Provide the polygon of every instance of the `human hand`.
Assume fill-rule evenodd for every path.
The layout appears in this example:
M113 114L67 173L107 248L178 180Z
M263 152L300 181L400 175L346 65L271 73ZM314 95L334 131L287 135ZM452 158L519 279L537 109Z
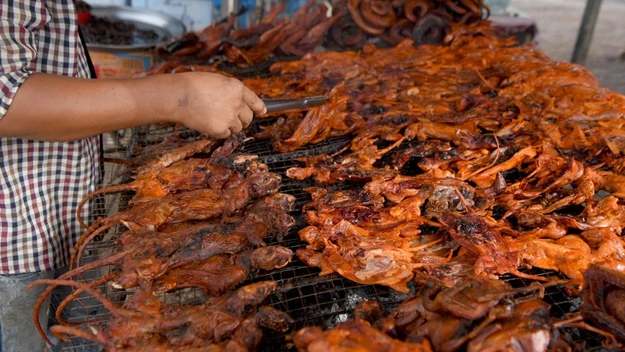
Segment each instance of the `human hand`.
M190 128L217 139L228 138L232 133L237 133L248 126L252 121L254 114L264 114L266 110L265 104L255 93L243 85L241 81L218 74L201 72L174 74L181 84L179 92L176 96L176 121Z

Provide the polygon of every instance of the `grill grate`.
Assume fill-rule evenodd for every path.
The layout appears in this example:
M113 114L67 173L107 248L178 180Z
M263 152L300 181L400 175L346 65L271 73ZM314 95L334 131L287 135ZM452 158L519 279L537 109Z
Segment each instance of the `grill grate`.
M563 319L569 314L578 312L583 300L579 297L571 297L565 291L564 286L559 285L546 288L543 300L551 306L551 314L556 318ZM601 346L602 338L598 334L576 328L562 328L561 331L570 336L573 342L580 345L581 350L586 351L609 351ZM527 287L534 281L521 278L508 274L502 277L502 280L507 282L514 288ZM530 270L520 269L519 271L533 275L548 277L554 277L565 278L554 271L535 268Z
M241 285L266 280L279 281L278 289L268 297L264 303L290 314L295 321L293 331L312 325L329 328L352 317L353 308L360 302L368 300L379 300L387 314L410 296L398 293L387 287L363 285L344 279L335 274L324 277L318 276L319 269L308 267L295 257L292 262L284 268L267 272L253 272ZM298 221L281 242L275 236L266 239L266 244L280 244L294 251L305 246L296 233L305 226L301 213L302 206L311 200L305 188L314 185L312 181L296 181L286 178L285 171L291 167L301 165L295 158L306 155L335 152L349 143L349 138L337 138L327 142L305 147L295 153L280 154L271 149L270 141L247 141L240 151L259 155L262 161L267 163L271 170L284 176L280 191L296 197L295 209L292 214ZM558 318L563 318L566 314L578 311L582 299L568 296L561 286L546 288L544 300L551 305L551 313ZM157 142L174 132L174 128L161 126L135 130L133 136L135 145L143 146ZM574 328L561 329L586 351L605 351L601 346L601 337L596 334ZM85 261L94 260L100 256L109 254L117 248L112 240L124 230L114 227L101 240L90 245ZM161 296L166 303L174 305L202 302L204 295L200 290L186 289ZM292 351L291 335L265 334L260 351ZM91 351L98 350L94 344L74 337L70 342L62 345L64 351ZM83 301L92 314L91 318L102 318L108 315L100 303L86 295ZM108 298L117 303L124 302L126 292L105 285L98 287ZM132 194L106 195L106 205L119 204L118 208L123 209ZM507 275L501 278L515 287L526 287L532 281ZM105 183L121 181L115 176L119 169L107 164ZM98 207L94 212L94 217L110 215L117 210L111 207ZM84 275L89 280L114 270L110 267ZM527 273L544 276L556 276L556 272L533 269ZM70 322L78 321L79 308L72 308L68 312ZM331 187L339 190L358 186L353 184L341 184ZM187 133L183 129L177 133ZM124 151L116 151L117 156Z
M300 147L297 151L286 153L281 153L275 150L272 145L274 141L249 138L238 152L244 154L258 155L260 161L266 163L273 163L278 161L291 160L302 157L336 152L348 145L351 140L349 136L330 137L329 138L317 144L310 144ZM162 142L166 138L175 134L184 139L199 136L199 133L180 126L168 125L157 126L155 125L133 128L133 134L126 146L127 154L124 158L131 158L136 147L144 147ZM270 125L278 119L273 117L265 119L255 119L253 123L248 127L247 132L249 136L261 131L262 127Z
M242 153L249 154L258 155L260 161L268 164L283 161L294 160L298 158L322 154L331 154L336 152L348 145L351 139L344 137L333 137L316 144L307 145L300 148L297 151L285 153L280 153L273 149L271 141L265 140L253 140L245 144L241 150Z

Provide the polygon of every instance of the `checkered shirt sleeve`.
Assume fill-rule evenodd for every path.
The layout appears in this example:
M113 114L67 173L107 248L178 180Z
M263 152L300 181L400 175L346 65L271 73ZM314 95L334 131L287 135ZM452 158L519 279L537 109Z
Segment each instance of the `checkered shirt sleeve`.
M18 89L32 72L31 66L36 54L37 33L45 23L46 13L41 1L2 1L0 5L0 74L0 89L2 93L0 104L0 118L5 115Z
M86 139L63 143L35 141L16 138L0 138L0 273L4 274L49 271L66 265L72 249L82 230L77 220L76 211L81 199L94 190L99 182L100 149L98 136ZM74 3L70 0L0 0L0 119L6 114L21 86L32 73L46 73L87 79L89 75L88 64L79 36ZM92 213L92 205L88 204L83 210L82 217L87 219Z

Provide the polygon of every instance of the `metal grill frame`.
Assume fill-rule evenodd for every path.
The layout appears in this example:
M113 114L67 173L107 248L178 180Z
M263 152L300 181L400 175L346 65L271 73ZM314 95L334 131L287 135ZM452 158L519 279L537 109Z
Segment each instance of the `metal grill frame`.
M306 266L295 256L293 261L284 268L267 272L253 272L241 285L266 280L276 280L280 285L263 303L290 314L294 320L293 332L306 326L316 325L327 329L352 317L353 309L359 302L367 300L379 300L387 314L411 295L398 293L388 287L373 285L362 285L343 278L336 274L323 277L319 276L319 269ZM285 175L287 169L300 164L295 159L302 156L336 152L347 145L349 138L342 137L329 140L318 145L307 145L292 153L279 153L271 147L271 141L248 140L241 149L241 153L258 155L261 162L267 163L271 171L279 174L284 178L279 191L296 196L293 214L297 222L281 242L275 236L266 239L266 244L279 244L294 250L305 247L306 243L299 239L297 232L305 226L301 212L302 206L312 199L303 189L316 184L312 181L297 181L288 179ZM551 313L557 318L563 318L566 314L578 311L582 299L568 296L562 286L546 288L544 300L551 305ZM124 154L129 157L134 146L144 146L155 143L171 135L175 129L170 126L151 126L135 129L126 151L115 150L115 155ZM114 250L116 245L110 240L124 231L116 227L110 230L102 240L91 244L85 262L95 259ZM569 334L575 342L585 343L584 351L606 351L601 345L601 338L596 334L574 328L560 329ZM204 293L198 290L186 289L163 295L162 299L168 304L177 305L202 301ZM294 351L289 335L265 334L260 351ZM63 345L63 351L94 351L94 344L74 337L71 342ZM123 302L124 293L103 284L100 288L105 296L117 303ZM514 287L528 286L532 281L508 275L501 277ZM85 296L84 301L88 307L102 310L101 304L91 297ZM116 199L119 209L123 209L132 194L123 194ZM544 276L555 276L555 272L532 268L528 273ZM350 189L360 185L346 183L329 187L333 189ZM111 209L106 208L106 214L96 208L95 216L106 216ZM107 317L107 312L99 311L93 317ZM72 317L74 309L69 311L69 321L77 321ZM194 133L184 129L177 129L178 133ZM109 203L116 196L112 195L106 199ZM105 268L99 272L104 273L113 268ZM107 174L107 182L115 176ZM252 129L259 128L261 119ZM415 287L411 282L411 293Z

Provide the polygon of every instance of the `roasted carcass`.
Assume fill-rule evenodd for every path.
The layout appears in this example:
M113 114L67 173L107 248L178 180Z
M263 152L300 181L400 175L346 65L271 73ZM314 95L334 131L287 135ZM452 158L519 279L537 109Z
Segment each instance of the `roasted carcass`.
M586 284L582 292L582 296L584 300L584 304L581 309L582 315L590 322L602 329L613 334L618 339L622 342L625 342L625 313L624 309L625 291L625 276L623 273L608 267L593 265L585 272Z
M130 172L135 178L130 184L103 189L95 194L121 190L135 190L136 194L126 211L95 221L78 242L72 256L72 269L55 280L44 280L36 284L48 284L36 305L34 315L38 316L41 305L56 286L63 285L74 287L75 293L61 302L56 313L60 325L50 330L59 337L75 336L95 342L111 350L161 350L165 351L210 350L255 350L260 341L263 327L285 332L292 321L288 315L270 307L255 308L276 286L275 282L256 283L230 292L254 271L282 268L291 261L294 252L282 246L265 246L264 239L271 235L281 239L296 221L289 215L295 199L292 195L277 193L282 177L268 171L267 165L255 162L256 156L231 154L240 146L241 136L234 136L221 144L202 138L180 144L169 138L159 146L146 148L147 156L133 159ZM63 319L62 311L84 291L100 301L113 317L104 321L89 321L78 327ZM119 223L128 229L115 237L118 251L83 265L81 258L89 243L108 228ZM204 304L183 301L181 306L166 305L157 295L167 295L184 288L200 291L199 297L209 296ZM121 291L126 298L121 306L101 296L95 288L102 286ZM99 269L108 274L88 283L81 283L82 274ZM45 336L37 320L38 330Z
M295 345L299 351L304 351L313 352L317 351L366 352L384 351L411 352L426 352L431 351L430 345L427 341L418 343L403 342L392 338L372 326L368 322L361 320L350 320L337 326L331 330L325 331L318 327L309 327L298 331L294 338Z
M161 225L192 220L206 220L230 215L246 206L249 201L273 194L279 189L281 179L279 175L267 172L266 165L254 163L247 172L245 178L236 177L218 190L208 188L174 194L160 198L137 202L130 209L110 217L100 219L88 228L76 244L76 250L72 258L72 262L79 257L84 249L93 238L114 225L122 224L130 229L142 229L157 230Z
M112 351L239 351L255 350L262 336L262 327L281 332L287 331L292 320L288 315L269 307L256 307L277 287L274 281L265 281L245 286L232 293L220 297L210 298L202 305L180 306L166 305L148 292L137 291L122 307L116 305L85 284L64 280L40 280L34 284L69 285L87 292L103 303L104 307L110 311L112 317L94 327L95 322L90 322L87 331L79 327L61 326L53 326L50 331L62 340L68 340L68 336L75 336L92 341L103 346Z
M593 76L583 68L567 63L555 63L535 49L514 47L481 24L467 27L454 27L445 47L425 46L415 50L408 41L388 51L365 47L360 55L329 53L308 54L302 61L276 64L272 69L282 74L269 80L283 92L326 94L331 98L325 106L310 110L289 138L275 141L277 150L288 151L335 136L350 134L348 146L331 155L316 155L300 159L304 165L287 169L286 176L298 180L312 178L323 185L350 185L364 190L351 202L334 200L350 198L342 191L313 200L305 217L310 226L299 234L310 245L298 254L310 265L322 267L322 274L338 271L354 281L395 285L394 274L370 280L369 267L395 273L391 268L404 268L401 281L407 282L411 272L425 272L445 281L441 275L445 266L472 263L475 273L493 276L507 273L543 281L547 279L526 274L522 269L536 267L559 271L580 285L585 271L592 263L619 269L625 258L621 234L625 225L622 122L625 111L625 97L599 87ZM419 249L409 255L404 250L436 241L426 252L434 250L438 259L429 264L419 259ZM440 248L461 248L449 261ZM375 257L366 251L372 243L383 247ZM419 229L426 225L439 230L422 237ZM309 84L293 84L297 77ZM260 88L258 79L249 83ZM462 279L455 276L450 282Z
M502 281L476 277L467 277L465 281L452 288L445 288L433 282L426 282L423 287L388 315L383 316L380 304L375 301L364 301L354 309L354 318L325 331L317 327L307 327L297 332L294 337L295 344L299 351L455 351L461 350L474 351L570 351L572 347L559 329L563 327L575 327L596 330L582 322L579 315L565 319L557 319L551 316L549 305L541 299L544 285L514 289Z
M131 230L123 233L119 241L122 246L119 252L73 269L59 277L61 281L78 277L85 272L106 266L119 265L119 271L107 278L114 286L127 289L138 287L151 294L186 287L204 288L206 284L204 280L211 277L211 265L225 263L218 258L210 260L216 256L227 254L236 255L250 248L263 245L263 239L271 233L282 236L295 222L287 213L291 208L294 200L292 196L279 193L265 197L246 208L243 220L234 226L233 230L228 230L229 226L222 224L210 224L198 225L168 233L161 233L145 229ZM229 270L221 268L221 275L227 275L212 283L211 287L206 290L210 293L218 294L230 289L244 279L253 267L268 270L286 265L290 260L292 252L282 247L265 247L252 252L242 253L240 258L243 262ZM38 301L34 312L36 317L41 305L56 285L52 280ZM76 259L81 259L79 250ZM186 280L191 276L196 281ZM198 269L190 273L188 269Z

